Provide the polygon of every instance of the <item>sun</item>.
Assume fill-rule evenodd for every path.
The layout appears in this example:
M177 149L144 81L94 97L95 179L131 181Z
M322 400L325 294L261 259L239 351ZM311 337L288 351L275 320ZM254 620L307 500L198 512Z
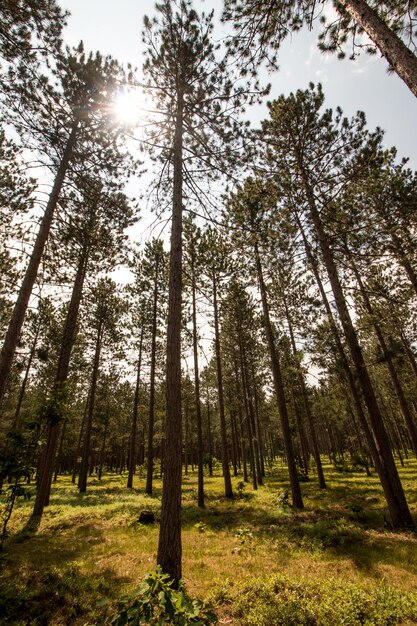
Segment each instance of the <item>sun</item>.
M136 125L143 116L143 109L145 105L145 98L143 92L138 89L125 89L117 94L115 98L113 107L115 116L118 121L130 125Z

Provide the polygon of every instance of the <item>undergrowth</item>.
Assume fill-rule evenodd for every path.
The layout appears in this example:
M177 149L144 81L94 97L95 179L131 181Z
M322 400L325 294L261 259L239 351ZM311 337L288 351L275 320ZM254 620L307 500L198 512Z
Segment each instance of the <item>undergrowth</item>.
M275 575L265 578L256 578L242 584L234 584L229 581L217 587L211 598L220 605L229 605L229 615L241 626L391 626L417 624L417 593L397 591L385 586L380 588L366 588L362 585L337 581L333 579L318 582L303 580L295 580L283 575Z
M220 580L216 593L217 613L231 626L273 626L277 625L348 626L363 624L367 626L414 625L417 610L414 592L417 587L417 539L414 533L394 533L383 524L388 513L377 475L367 477L363 471L340 472L327 463L324 467L328 489L319 489L313 470L302 488L305 509L300 511L291 507L287 471L282 465L269 468L264 484L256 491L236 477L234 500L225 498L221 467L214 477L205 476L206 509L197 507L197 471L184 478L182 527L183 573L187 588L184 610L190 597L207 598ZM99 623L103 610L96 605L102 598L109 598L112 607L136 611L138 599L131 596L146 573L155 569L161 499L161 481L156 478L154 496L144 495L144 478L136 475L134 489L126 489L126 475L105 474L101 481L91 480L84 495L78 493L69 476L60 476L52 488L51 500L37 531L26 527L34 503L20 498L16 502L9 526L10 533L0 556L0 626L82 626ZM417 462L410 458L400 472L411 510L415 514L417 503ZM140 513L151 510L156 521L148 525L140 524Z

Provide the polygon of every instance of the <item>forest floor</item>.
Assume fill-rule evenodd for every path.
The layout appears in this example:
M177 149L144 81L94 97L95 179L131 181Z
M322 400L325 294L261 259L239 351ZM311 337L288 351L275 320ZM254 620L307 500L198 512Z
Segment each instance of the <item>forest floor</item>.
M280 466L267 471L264 483L255 493L248 484L232 501L224 499L220 467L214 477L205 477L206 509L197 508L197 474L191 471L183 479L183 574L188 594L212 601L221 624L250 626L301 625L333 626L363 624L372 625L417 624L417 535L409 532L397 533L386 527L388 513L377 476L366 477L365 472L337 470L328 462L324 467L328 488L320 491L313 474L302 486L305 509L297 512L285 504L285 492L288 488L285 468ZM141 510L153 510L158 518L161 496L161 480L155 479L153 496L144 496L144 477L136 475L133 490L126 489L127 475L104 475L101 481L90 477L86 494L80 495L68 476L59 477L52 490L51 501L36 532L25 529L34 500L19 500L10 523L10 536L0 557L0 624L22 626L98 624L104 609L96 603L105 597L114 600L138 586L145 573L154 569L158 537L158 524L144 525L137 523ZM417 461L410 458L399 469L411 510L417 523ZM235 491L240 480L240 476L233 479Z

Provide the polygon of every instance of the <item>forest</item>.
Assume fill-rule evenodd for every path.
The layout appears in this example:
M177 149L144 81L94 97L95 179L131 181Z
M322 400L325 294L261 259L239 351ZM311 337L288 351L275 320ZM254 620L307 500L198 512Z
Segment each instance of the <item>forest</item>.
M277 75L282 43L295 32L318 25L318 50L340 58L340 72L359 55L373 55L417 97L417 4L412 0L224 0L221 16L194 8L192 0L161 0L137 28L145 49L143 65L125 64L110 56L65 43L68 14L56 0L4 0L0 5L0 586L0 626L187 625L276 626L388 626L417 624L417 175L406 156L385 144L383 129L368 126L365 110L348 118L341 108L328 108L324 86L312 83L268 101L266 117L255 127L246 113L269 98L269 81ZM215 33L219 18L228 35L219 42Z

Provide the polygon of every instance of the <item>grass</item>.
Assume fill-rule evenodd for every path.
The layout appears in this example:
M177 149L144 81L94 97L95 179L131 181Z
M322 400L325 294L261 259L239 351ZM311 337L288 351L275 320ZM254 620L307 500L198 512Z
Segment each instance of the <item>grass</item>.
M399 621L402 605L404 619L410 620L404 607L409 600L388 594L413 592L417 587L417 537L411 533L395 533L384 528L384 515L389 517L377 476L368 478L361 472L338 472L329 463L324 467L329 489L320 491L314 479L302 484L305 509L300 512L278 506L279 497L288 487L285 467L274 468L265 479L265 485L254 492L247 485L242 496L229 501L224 498L221 475L205 478L206 510L197 508L197 476L192 472L183 479L183 572L187 590L200 598L212 597L218 606L219 617L230 624L274 624L263 620L262 611L250 621L244 600L252 607L259 586L265 585L267 599L262 605L266 620L280 619L278 607L288 607L282 597L296 596L305 613L298 623L324 625L336 619L325 608L328 598L340 603L343 585L353 585L344 601L353 615L356 609L348 597L357 597L357 607L363 605L365 595L373 607L377 603L381 615L392 609L392 619L385 624L413 624L417 621ZM126 476L106 475L101 481L91 480L86 494L80 495L68 477L60 477L53 487L50 504L36 533L29 533L25 528L33 502L23 500L18 503L10 524L11 535L1 556L0 595L0 623L17 626L49 624L54 625L96 623L101 611L95 603L104 596L114 599L134 588L147 571L154 569L158 537L158 525L144 526L137 523L140 511L152 509L158 517L162 482L156 478L153 497L144 496L144 480L137 477L133 491L126 488ZM417 461L409 459L400 471L412 513L417 514ZM323 606L322 623L310 615L314 601L318 605ZM387 608L377 594L385 591L392 600ZM281 577L280 594L270 591L279 583L270 576ZM381 622L365 620L351 623L377 624ZM235 489L241 479L240 475L234 479ZM293 624L284 616L282 624Z

